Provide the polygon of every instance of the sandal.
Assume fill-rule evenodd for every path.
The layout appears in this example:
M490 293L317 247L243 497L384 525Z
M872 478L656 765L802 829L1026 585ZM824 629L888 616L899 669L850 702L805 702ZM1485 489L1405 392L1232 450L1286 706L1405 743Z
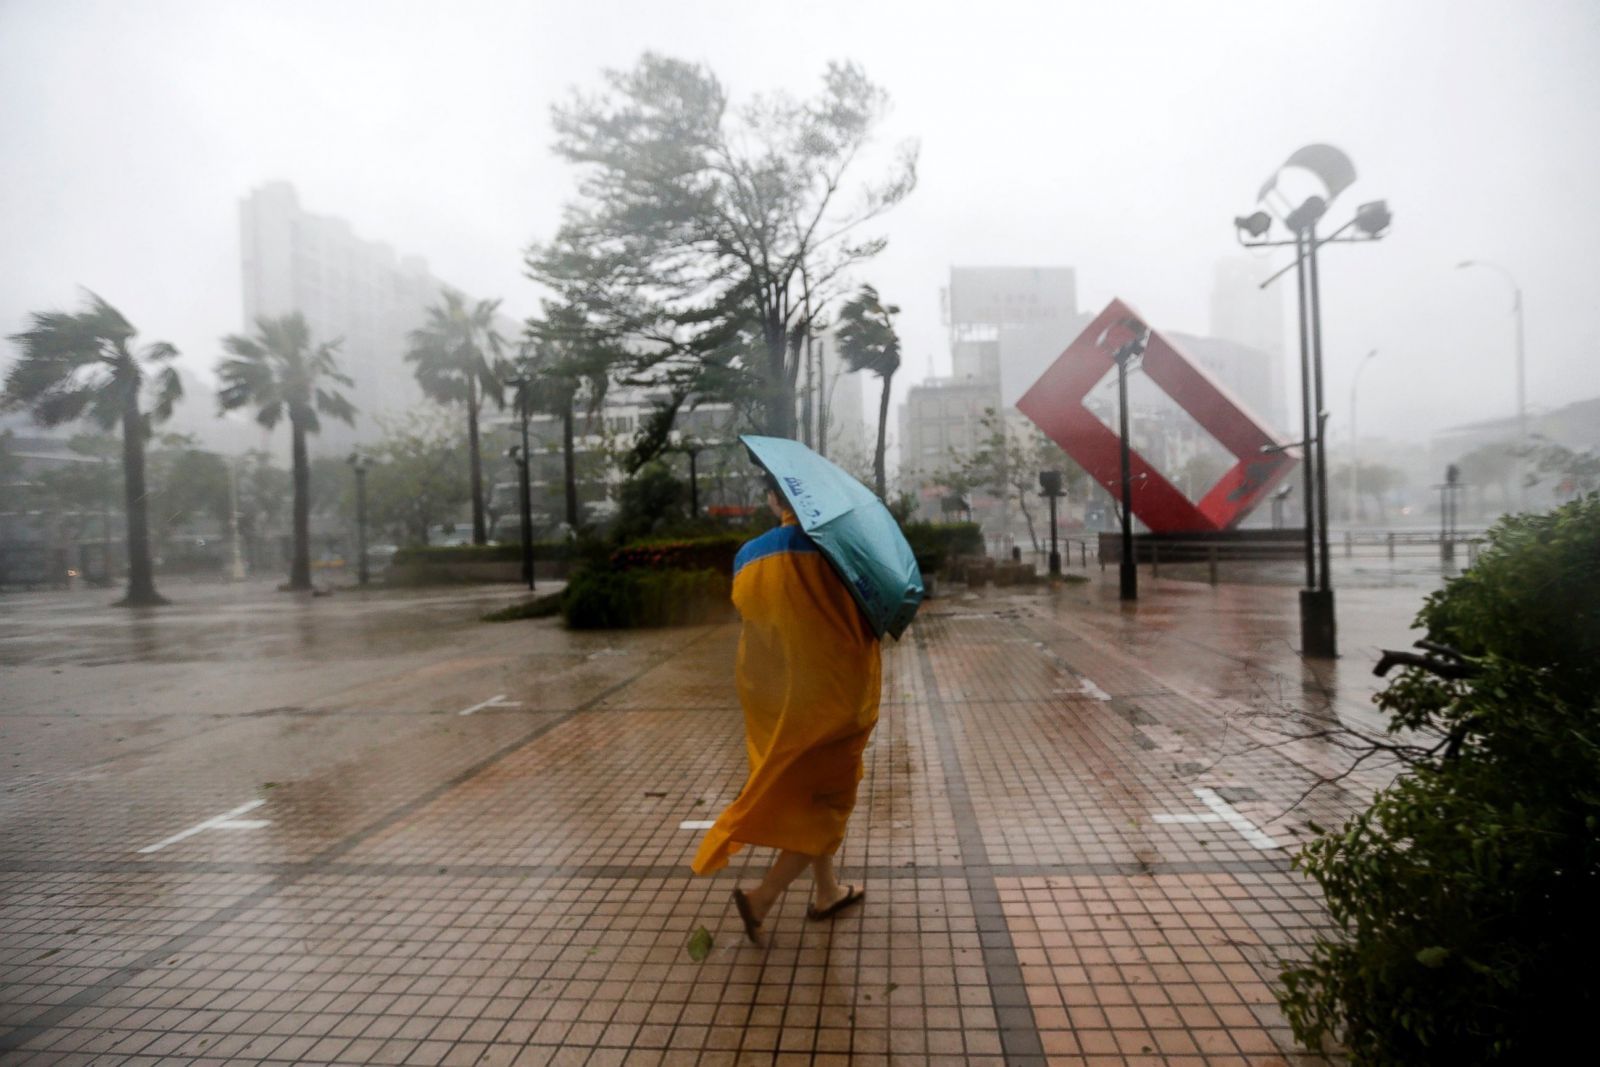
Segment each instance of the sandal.
M761 938L761 921L756 919L747 897L740 889L736 888L732 891L733 899L742 922L748 940L758 946L762 946L763 942Z
M847 891L845 895L831 905L822 909L818 909L813 905L808 905L807 912L807 919L811 921L819 921L832 918L846 908L863 900L865 896L865 890L851 886L847 886Z

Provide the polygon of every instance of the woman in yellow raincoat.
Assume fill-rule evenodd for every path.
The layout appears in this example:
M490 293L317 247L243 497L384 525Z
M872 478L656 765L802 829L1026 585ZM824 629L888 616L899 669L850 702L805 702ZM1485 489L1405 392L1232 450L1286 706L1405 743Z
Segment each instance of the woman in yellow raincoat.
M841 579L802 530L769 477L767 502L782 524L744 545L736 557L732 599L743 620L735 678L744 714L750 775L738 798L720 815L701 843L692 866L699 875L724 868L729 856L747 844L777 848L780 853L758 887L732 891L749 940L761 944L761 923L790 883L809 867L815 886L807 918L826 919L864 898L864 890L837 883L832 860L842 841L863 772L863 752L878 717L881 677L879 642Z

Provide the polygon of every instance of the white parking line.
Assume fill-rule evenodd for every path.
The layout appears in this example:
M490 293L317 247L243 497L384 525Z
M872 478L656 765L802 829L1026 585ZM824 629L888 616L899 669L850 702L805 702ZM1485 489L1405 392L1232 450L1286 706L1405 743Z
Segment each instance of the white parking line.
M1210 809L1209 813L1181 813L1177 814L1159 813L1153 815L1153 821L1159 824L1205 824L1224 823L1242 835L1247 842L1259 849L1267 850L1280 847L1274 838L1266 834L1213 790L1205 786L1193 789L1193 794Z
M507 701L504 694L499 694L486 700L458 712L459 716L466 716L487 708L500 707L521 707L522 701Z
M269 820L241 820L237 817L262 806L267 802L263 799L257 799L216 817L204 821L190 828L154 844L137 850L141 854L147 854L159 851L173 844L210 829L258 829L271 824Z
M704 830L709 829L714 825L714 821L710 820L688 820L679 823L679 830Z

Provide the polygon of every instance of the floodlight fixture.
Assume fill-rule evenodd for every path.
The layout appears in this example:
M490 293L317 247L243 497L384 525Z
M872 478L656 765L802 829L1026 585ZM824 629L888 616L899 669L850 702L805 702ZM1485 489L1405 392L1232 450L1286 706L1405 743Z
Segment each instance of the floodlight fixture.
M1392 215L1383 199L1362 204L1357 208L1354 224L1358 230L1368 237L1375 239L1381 236L1392 222Z
M1252 239L1258 239L1264 236L1270 229L1272 220L1270 215L1265 210L1259 210L1248 216L1241 216L1234 219L1235 227Z

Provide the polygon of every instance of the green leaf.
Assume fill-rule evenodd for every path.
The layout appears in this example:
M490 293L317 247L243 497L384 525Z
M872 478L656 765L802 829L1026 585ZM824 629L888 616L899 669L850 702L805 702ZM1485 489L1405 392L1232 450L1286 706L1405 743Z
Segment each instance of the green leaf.
M694 962L701 962L707 957L714 943L712 936L703 925L696 929L689 940L687 947L687 953Z
M1441 946L1432 946L1418 951L1415 956L1417 962L1427 967L1434 968L1442 966L1451 953L1449 949Z

